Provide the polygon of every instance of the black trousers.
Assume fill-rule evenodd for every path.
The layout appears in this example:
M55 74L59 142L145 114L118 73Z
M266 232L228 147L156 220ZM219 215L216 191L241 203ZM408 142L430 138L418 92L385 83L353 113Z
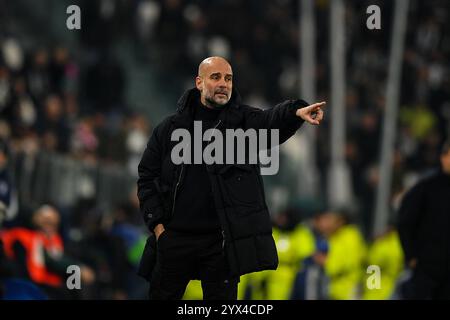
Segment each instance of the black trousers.
M151 277L149 295L150 299L155 300L177 300L181 299L190 280L201 280L204 300L237 300L237 289L239 277L230 277L227 261L224 254L222 237L220 233L195 235L191 234L182 233L166 229L160 236L157 242L157 261Z
M406 285L405 294L404 294L406 299L421 300L450 300L450 277L447 275L443 275L439 277L428 271L423 270L419 268L414 271L413 275L409 283Z

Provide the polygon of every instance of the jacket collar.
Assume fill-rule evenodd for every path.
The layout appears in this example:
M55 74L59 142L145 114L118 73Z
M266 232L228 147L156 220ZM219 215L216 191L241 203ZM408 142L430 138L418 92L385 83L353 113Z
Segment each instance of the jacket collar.
M194 117L193 113L194 111L194 107L200 98L200 93L197 88L193 88L186 91L179 99L177 105L177 112L172 121L177 128L189 128L192 126ZM239 92L234 88L232 90L232 96L230 100L223 108L219 115L219 120L226 124L225 127L230 128L234 128L243 120L243 116L239 109L240 109L241 99Z

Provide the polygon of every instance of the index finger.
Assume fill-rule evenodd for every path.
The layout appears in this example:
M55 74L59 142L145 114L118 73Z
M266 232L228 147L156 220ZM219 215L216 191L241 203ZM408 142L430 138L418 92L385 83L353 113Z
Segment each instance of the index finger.
M305 108L308 108L308 110L316 110L325 105L327 103L325 102L317 102L319 103L315 103L308 106Z
M309 107L314 108L320 107L325 105L327 103L324 101L316 103L315 103L309 106Z

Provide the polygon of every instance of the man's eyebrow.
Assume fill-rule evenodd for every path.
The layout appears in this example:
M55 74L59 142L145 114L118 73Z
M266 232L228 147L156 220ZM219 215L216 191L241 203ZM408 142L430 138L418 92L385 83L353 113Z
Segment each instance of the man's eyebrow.
M214 72L216 73L213 73L209 76L221 75L221 73L219 72ZM224 76L231 76L232 78L233 74L227 74Z

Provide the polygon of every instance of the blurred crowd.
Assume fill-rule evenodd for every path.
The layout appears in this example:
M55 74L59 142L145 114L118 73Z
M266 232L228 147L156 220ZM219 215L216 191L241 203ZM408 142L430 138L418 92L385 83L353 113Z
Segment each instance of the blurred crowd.
M365 241L360 229L347 212L340 210L331 210L324 208L317 210L313 216L307 219L298 219L302 215L296 208L290 208L279 213L274 219L273 234L278 251L279 265L276 271L266 271L244 275L240 279L238 299L278 300L383 300L404 298L407 292L410 270L403 267L403 254L398 234L392 225L369 244ZM201 299L202 293L199 281L191 281L183 299Z
M146 236L134 189L127 200L116 206L103 206L92 194L68 206L60 203L31 203L23 200L15 188L19 184L16 160L30 167L38 165L41 154L59 155L94 166L118 165L131 176L137 176L137 165L151 130L150 120L135 112L125 97L127 80L123 64L108 50L119 37L129 37L135 43L136 57L153 65L161 82L168 87L183 89L191 86L199 62L206 56L219 55L229 59L236 73L235 84L247 103L264 108L285 99L298 97L299 80L299 52L298 0L259 1L223 0L219 1L143 0L133 1L104 0L100 1L79 1L83 11L83 27L79 37L80 52L90 52L89 60L61 44L28 46L13 34L0 31L0 171L0 220L5 220L2 236L4 249L0 261L14 261L0 266L3 273L21 281L4 284L14 288L27 288L26 294L49 298L107 299L146 298L146 283L134 275ZM275 272L266 272L241 278L240 298L322 298L339 299L362 298L392 298L403 270L402 255L395 229L389 228L375 239L370 238L375 193L378 182L379 150L384 109L393 9L392 2L374 1L346 1L347 139L345 154L352 173L353 190L357 200L356 211L348 215L338 212L319 210L310 218L299 221L301 214L283 211L274 215L274 234L280 256L280 268ZM450 85L449 76L450 36L445 26L450 10L448 0L411 0L401 82L400 110L394 159L392 205L394 210L403 191L423 172L438 165L439 147L449 133L450 113ZM317 100L325 100L329 95L329 0L316 0L315 4L317 47L316 66ZM327 172L330 159L329 118L317 133L317 159L320 172ZM389 273L383 291L365 291L366 267L376 263ZM367 5L379 4L382 14L382 29L374 31L365 29ZM67 290L65 284L68 265L78 265L82 270L82 290ZM196 282L187 290L186 297L198 297ZM304 283L313 283L312 289ZM32 253L39 257L35 262Z
M146 118L128 110L120 99L115 97L120 95L121 89L114 71L116 64L106 58L91 66L86 64L81 80L79 67L76 62L76 58L71 56L67 48L63 46L34 48L26 52L14 37L6 37L1 43L3 58L0 62L0 109L1 113L0 138L8 141L13 153L35 153L41 151L63 154L90 163L116 163L129 166L131 175L135 173L134 166L145 145L149 131L149 123ZM80 90L82 93L83 108L80 107Z
M123 99L124 81L122 67L103 50L96 50L96 59L89 63L80 63L80 58L63 45L28 45L23 34L16 36L3 30L0 34L0 209L2 253L1 260L1 278L6 275L9 280L1 283L7 298L60 299L134 299L146 297L146 284L137 277L136 270L145 241L147 232L142 223L135 189L124 184L115 186L124 195L119 203L116 199L98 199L96 189L100 184L99 169L118 170L134 179L137 175L137 165L149 137L150 123L145 117L129 109ZM94 169L90 183L78 185L83 195L70 202L50 196L53 192L50 177L60 175L62 181L68 167L57 165L66 162L80 164L71 168L86 166ZM71 275L68 271L71 264L81 269L81 290L67 290L66 279ZM45 194L40 200L28 190ZM82 173L74 170L72 180Z

